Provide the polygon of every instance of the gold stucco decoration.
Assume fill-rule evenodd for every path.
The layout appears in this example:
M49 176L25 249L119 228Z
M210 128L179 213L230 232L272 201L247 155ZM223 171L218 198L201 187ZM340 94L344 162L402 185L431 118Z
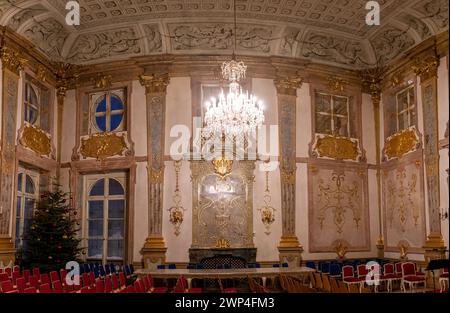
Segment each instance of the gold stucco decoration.
M212 161L214 168L214 172L222 178L223 178L231 173L233 162L232 160L229 160L223 157L215 159Z
M348 159L352 160L356 160L359 154L358 147L358 143L346 137L341 137L328 135L317 139L316 149L320 157L327 157L340 160Z
M394 134L386 139L385 150L385 154L389 159L402 157L403 155L416 149L419 142L419 140L414 128L409 128L399 133Z
M223 238L219 239L218 239L216 243L216 248L228 248L230 247L230 243L229 240L227 240Z
M121 155L127 147L124 137L118 135L114 133L98 133L100 134L95 134L86 139L82 139L81 147L80 151L82 156L86 158L88 157L95 158L99 160L102 160L115 155Z
M41 156L48 156L51 152L51 141L49 136L43 131L33 126L29 125L30 126L25 126L20 140L21 144L27 147L35 152Z
M174 226L174 233L177 237L180 233L180 229L184 219L184 212L185 210L181 203L182 198L181 197L181 193L179 185L179 176L181 168L181 160L176 160L178 161L174 161L175 174L176 178L175 183L175 188L173 198L173 205L168 209L169 213L169 219L170 223Z

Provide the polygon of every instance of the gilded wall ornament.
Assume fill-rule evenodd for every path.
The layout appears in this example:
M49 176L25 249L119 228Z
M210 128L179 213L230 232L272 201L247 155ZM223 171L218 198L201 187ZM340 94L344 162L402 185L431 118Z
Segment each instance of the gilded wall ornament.
M173 198L173 206L168 209L169 213L169 219L170 223L174 226L174 233L177 237L180 233L180 227L183 222L184 218L184 212L185 210L181 203L181 194L179 186L179 175L181 167L181 160L176 160L178 161L174 161L175 174L176 178L175 183L175 188Z
M296 92L297 88L301 88L303 82L303 78L299 77L277 77L274 81L277 91L280 94L296 95Z
M32 150L41 156L49 156L51 152L51 140L50 136L40 129L32 125L28 125L24 127L20 140L20 143L28 148Z
M48 78L48 73L44 66L43 65L39 65L37 69L36 74L37 79L41 82L46 82Z
M408 221L408 217L411 216L413 224L416 228L418 226L418 222L420 215L418 205L414 199L417 192L417 175L413 172L408 178L405 169L398 169L397 174L386 182L387 198L389 205L386 213L390 228L393 226L396 214L398 218L398 224L401 232L405 233Z
M106 89L110 87L112 84L112 80L111 82L112 76L110 75L105 75L99 74L94 78L92 78L92 82L94 83L96 89L97 88L102 89Z
M168 85L170 81L169 75L166 73L162 74L139 75L139 80L142 86L146 87L146 93L165 93Z
M266 183L264 195L264 203L262 207L258 209L260 211L261 215L261 220L264 225L265 229L265 234L268 235L272 232L270 228L273 223L275 220L275 213L276 209L271 205L271 198L269 186L269 170L268 166L270 166L270 162L264 162L263 165L265 169L265 183Z
M212 163L214 167L214 172L218 175L223 179L223 178L231 173L232 169L233 161L231 160L226 159L225 157L221 157L213 160Z
M326 157L335 159L339 160L343 160L347 159L356 161L358 157L361 153L359 149L358 140L350 138L330 135L326 135L322 137L317 135L316 140L315 149L313 149L317 151L319 157Z
M347 82L341 78L334 76L329 76L328 78L327 76L328 85L329 89L335 92L343 92L345 89L346 84L347 86Z
M327 183L322 179L319 180L318 191L319 189L318 198L318 204L321 206L319 210L318 219L320 224L320 228L323 229L323 224L326 218L327 212L331 211L333 215L333 220L339 234L343 233L343 227L345 223L346 214L347 210L352 211L354 224L358 229L361 218L361 209L358 204L358 199L361 194L356 181L344 185L345 175L346 174L333 172L332 175L332 182Z
M400 259L406 259L408 252L408 246L406 244L402 243L400 244L399 245Z
M414 127L411 127L393 135L387 138L385 145L384 152L388 160L394 158L399 158L409 152L415 151L419 147L420 141L419 143L419 138L417 132Z
M420 76L421 80L421 81L425 81L430 78L433 77L437 76L437 69L439 65L439 60L436 56L432 55L431 55L424 58L416 58L413 65L412 64L412 69L416 75Z
M222 239L218 239L216 243L216 248L222 248L222 249L226 248L230 248L230 244L229 240L228 240L221 238Z
M0 48L0 56L2 63L3 66L8 69L17 74L19 74L20 70L22 70L24 66L27 61L24 57L23 59L18 52L8 47L4 46Z
M150 183L153 184L157 184L162 182L163 178L163 169L151 169L150 172Z
M348 246L344 245L340 240L337 245L335 247L335 251L337 255L338 259L344 259L345 256L347 252L347 247Z
M121 155L127 149L127 145L124 137L114 133L100 133L91 135L89 138L82 138L80 151L81 155L85 158L89 157L94 158L98 160L102 160L112 156Z

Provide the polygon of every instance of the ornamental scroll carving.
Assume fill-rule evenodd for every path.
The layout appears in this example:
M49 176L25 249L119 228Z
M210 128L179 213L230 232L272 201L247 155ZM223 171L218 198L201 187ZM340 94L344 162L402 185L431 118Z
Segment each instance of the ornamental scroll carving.
M80 153L84 158L94 158L98 160L102 160L114 156L121 155L128 150L126 140L124 134L120 135L115 133L100 133L98 134L94 134L86 138L81 138L81 142Z
M30 149L36 153L41 156L49 156L51 152L51 137L46 133L40 129L32 125L28 125L24 127L24 128L20 136L19 142L24 146Z
M315 138L315 142L312 147L312 156L323 158L329 158L339 160L346 160L359 161L362 159L363 155L361 151L358 139L351 138L338 136L316 134Z
M364 251L370 248L367 169L363 165L351 164L335 164L335 161L325 161L321 160L308 165L309 223L310 223L309 236L310 252L336 252L337 241L345 243L346 251Z
M419 136L415 127L411 127L393 135L387 138L384 149L384 154L387 160L394 158L399 158L406 154L417 150L420 146Z
M420 250L424 243L425 233L424 210L423 172L422 168L421 151L418 151L410 155L398 165L396 161L388 167L384 169L382 173L383 187L384 223L385 227L384 234L388 250L398 252L397 244L402 240L407 239L410 246Z

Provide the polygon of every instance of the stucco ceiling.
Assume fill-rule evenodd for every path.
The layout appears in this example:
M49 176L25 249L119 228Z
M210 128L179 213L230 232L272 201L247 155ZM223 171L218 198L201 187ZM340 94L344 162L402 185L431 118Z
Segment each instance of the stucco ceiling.
M68 27L65 22L65 0L0 0L0 24L8 26L28 39L53 60L82 64L98 63L137 56L160 54L231 54L233 47L233 19L232 0L79 0L81 8L81 25ZM365 24L365 0L237 0L237 54L294 57L353 68L361 68L373 65L378 61L386 62L399 57L407 50L427 38L448 29L448 0L378 0L381 7L381 26L369 26Z

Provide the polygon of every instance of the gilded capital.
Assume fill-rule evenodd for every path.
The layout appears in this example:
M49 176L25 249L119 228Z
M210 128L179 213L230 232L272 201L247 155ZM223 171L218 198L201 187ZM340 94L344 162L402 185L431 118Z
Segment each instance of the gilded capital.
M13 72L17 74L19 74L20 70L22 70L24 65L27 61L26 59L22 58L18 52L8 47L5 46L0 48L0 56L2 63L3 66Z
M295 97L297 94L297 88L301 88L303 80L302 78L298 77L277 77L274 81L277 91L280 94L294 95Z
M152 93L166 93L167 85L169 84L170 80L168 73L163 74L140 75L139 80L142 86L146 87L146 92L147 94Z
M80 67L76 65L68 63L60 62L56 62L53 64L55 69L54 73L56 80L57 95L60 97L65 97L66 91L71 88L73 88L76 84L79 74Z
M328 85L329 89L335 92L343 92L345 89L346 84L347 86L347 82L341 78L340 78L336 76L329 76L327 77Z
M421 80L421 81L425 81L433 77L437 77L437 69L439 65L439 61L437 57L433 55L431 55L424 58L421 58L417 57L414 62L412 66L412 69L416 75L420 76Z
M381 94L383 77L384 68L378 67L362 71L360 75L362 80L362 85L363 91L370 94L374 105L378 106L381 98Z

